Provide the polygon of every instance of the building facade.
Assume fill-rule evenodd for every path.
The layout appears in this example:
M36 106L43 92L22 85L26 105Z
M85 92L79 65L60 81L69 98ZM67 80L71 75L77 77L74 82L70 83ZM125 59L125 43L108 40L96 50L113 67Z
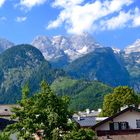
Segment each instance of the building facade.
M99 140L130 140L134 140L138 138L140 140L140 110L134 107L129 107L121 111L113 116L109 117L106 119L98 123L91 128L95 131L96 131L97 135L99 138Z

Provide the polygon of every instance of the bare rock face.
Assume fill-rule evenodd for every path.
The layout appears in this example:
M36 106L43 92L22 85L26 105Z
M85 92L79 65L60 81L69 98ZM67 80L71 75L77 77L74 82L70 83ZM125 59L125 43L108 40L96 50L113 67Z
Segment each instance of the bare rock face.
M135 42L124 49L125 53L126 54L130 54L134 52L140 52L140 39L137 39Z
M6 39L2 38L0 38L0 53L4 52L5 50L15 45L14 44L14 43L11 42Z
M135 78L140 76L140 39L137 39L134 43L125 48L124 51L123 57L124 59L125 65L131 76L131 77L135 77Z
M95 48L99 48L102 46L95 42L95 41L92 36L86 33L85 34L79 35L74 35L69 37L61 36L55 36L51 38L49 38L45 36L38 36L33 40L32 45L38 48L43 54L46 59L47 60L51 61L57 58L61 58L62 57L67 56L69 62L73 61L78 58L86 54L95 50Z

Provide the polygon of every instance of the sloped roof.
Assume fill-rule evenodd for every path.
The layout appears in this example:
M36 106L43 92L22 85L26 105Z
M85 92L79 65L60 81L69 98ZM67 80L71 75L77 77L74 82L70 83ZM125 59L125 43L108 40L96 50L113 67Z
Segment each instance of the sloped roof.
M15 123L15 121L6 119L4 118L0 118L0 130L1 130L5 129L7 125Z
M91 116L92 117L88 116L86 117L80 117L80 119L77 117L73 117L74 121L75 121L82 127L91 127L95 125L96 123L95 117Z
M10 105L6 104L8 105L0 105L0 116L11 116L12 114L11 110L14 106L15 107L19 105Z
M130 107L127 108L121 111L110 117L109 117L106 119L92 126L93 130L94 129L99 126L109 121L111 121L118 116L128 111L132 111L133 110L137 112L140 112L140 109L139 109L135 107L130 106Z

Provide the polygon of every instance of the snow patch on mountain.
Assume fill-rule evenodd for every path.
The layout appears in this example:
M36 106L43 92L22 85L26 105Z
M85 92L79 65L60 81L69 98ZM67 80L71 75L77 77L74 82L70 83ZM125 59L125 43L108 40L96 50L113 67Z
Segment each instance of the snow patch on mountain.
M78 50L77 51L82 54L86 54L88 50L88 48L89 47L85 46L84 47Z
M98 48L103 47L97 43L93 38L92 36L86 33L85 34L79 35L74 35L69 37L61 36L62 35L51 37L53 38L49 38L45 36L38 36L33 40L32 45L36 47L43 53L44 57L48 60L53 60L55 58L61 57L65 55L69 58L69 61L72 61L86 54L95 50L95 48Z
M116 48L112 47L113 50L115 54L119 54L121 51L121 49Z

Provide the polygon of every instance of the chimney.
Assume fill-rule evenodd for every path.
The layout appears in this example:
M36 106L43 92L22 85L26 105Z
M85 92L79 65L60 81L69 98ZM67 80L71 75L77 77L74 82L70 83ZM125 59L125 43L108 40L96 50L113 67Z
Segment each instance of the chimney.
M101 112L103 110L100 108L99 107L98 112Z
M90 114L90 109L86 109L86 114Z
M79 117L78 115L78 121L82 120L81 119L80 115Z
M140 109L140 103L138 106L138 109Z

